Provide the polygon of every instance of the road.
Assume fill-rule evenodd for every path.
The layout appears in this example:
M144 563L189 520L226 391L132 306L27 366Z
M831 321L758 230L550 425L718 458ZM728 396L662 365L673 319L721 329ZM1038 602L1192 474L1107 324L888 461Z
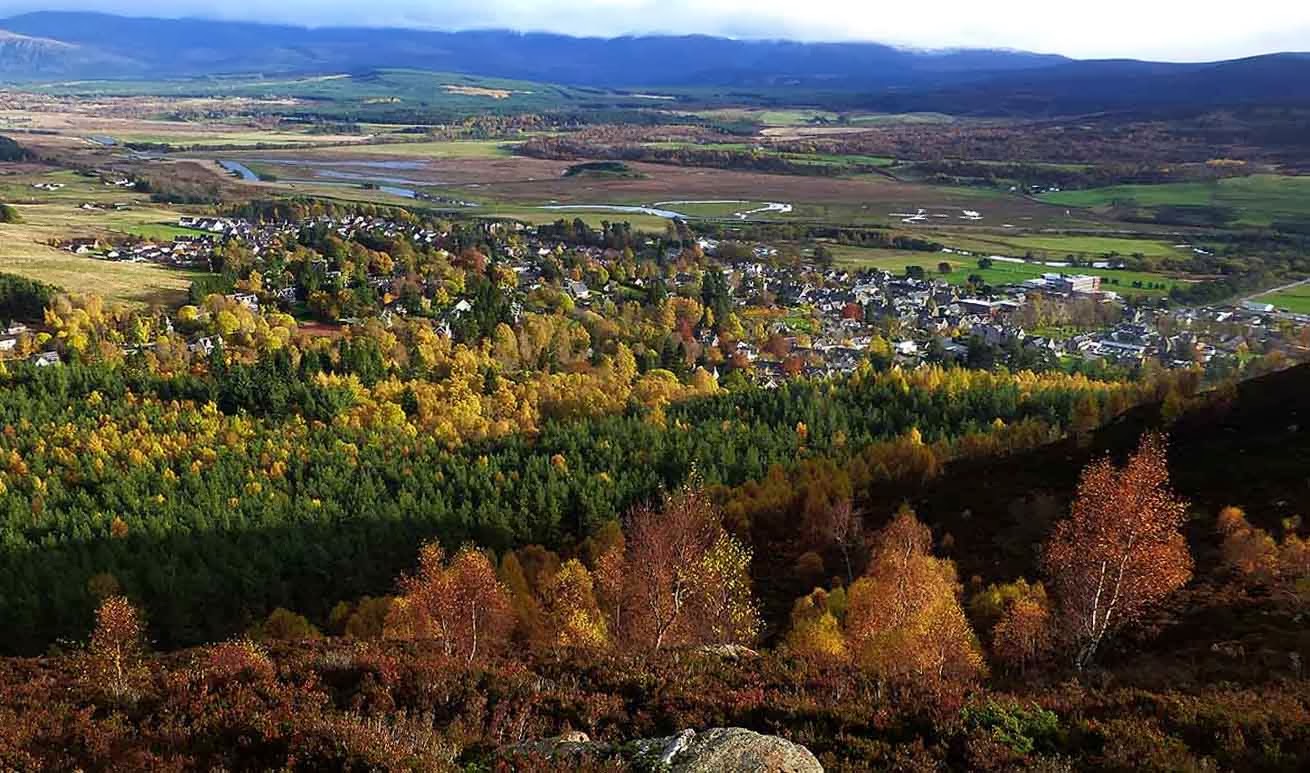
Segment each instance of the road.
M1259 297L1289 290L1305 284L1310 283L1310 279L1305 279L1270 289L1262 290L1253 294L1240 298L1235 302L1239 304Z

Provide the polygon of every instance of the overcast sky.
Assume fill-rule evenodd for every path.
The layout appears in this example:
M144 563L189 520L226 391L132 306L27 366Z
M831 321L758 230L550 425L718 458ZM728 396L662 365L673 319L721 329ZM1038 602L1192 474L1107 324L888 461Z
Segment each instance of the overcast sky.
M50 0L0 0L0 17L35 10L93 10L143 16L189 16L294 23L309 26L396 26L442 29L497 28L608 36L633 33L703 33L740 37L818 40L868 40L922 48L965 47L1001 47L1062 54L1081 58L1124 57L1185 61L1213 60L1278 51L1310 51L1310 0L1074 0L903 0L894 3L877 0L367 0Z

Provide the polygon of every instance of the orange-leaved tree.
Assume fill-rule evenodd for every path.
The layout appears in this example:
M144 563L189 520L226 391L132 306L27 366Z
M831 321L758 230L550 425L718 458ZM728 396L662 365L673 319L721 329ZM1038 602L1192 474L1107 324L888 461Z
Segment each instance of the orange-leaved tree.
M400 580L402 595L392 604L385 633L388 638L435 640L447 656L471 663L503 647L514 625L508 593L498 579L491 562L483 552L470 546L464 547L448 560L439 543L427 543L420 550L418 573Z
M1149 432L1123 468L1116 467L1107 457L1092 463L1083 472L1069 518L1056 526L1044 549L1043 564L1060 607L1059 630L1073 646L1075 666L1081 670L1091 663L1101 645L1113 632L1139 619L1190 579L1193 561L1181 529L1189 506L1170 489L1166 458L1166 438Z
M1217 521L1217 529L1223 535L1222 552L1226 566L1247 582L1269 587L1280 597L1285 597L1302 604L1310 602L1310 541L1299 535L1302 524L1300 517L1286 518L1282 524L1284 533L1281 541L1277 540L1265 530L1252 526L1240 508L1229 506L1220 511Z
M633 510L627 537L623 589L624 637L629 646L652 653L674 644L743 643L752 640L758 631L758 620L749 577L750 552L724 530L721 514L701 487L689 485L667 498L661 511L642 505Z

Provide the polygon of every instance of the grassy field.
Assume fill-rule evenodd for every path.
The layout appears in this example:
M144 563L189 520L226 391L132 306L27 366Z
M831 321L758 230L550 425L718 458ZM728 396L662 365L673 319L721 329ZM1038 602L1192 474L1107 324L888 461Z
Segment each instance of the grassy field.
M1260 296L1254 299L1259 302L1270 303L1281 309L1285 309L1291 312L1301 314L1310 314L1310 284L1303 284L1289 289Z
M0 185L0 200L12 201L23 222L15 224L0 224L0 271L18 274L59 286L73 292L93 292L109 300L132 303L176 303L182 300L194 274L154 265L104 261L72 254L53 245L73 237L110 236L116 233L163 234L180 214L149 202L144 196L69 172L54 173L4 178ZM66 187L55 192L32 189L33 182L63 183ZM87 203L109 206L116 203L126 205L127 209L82 208Z
M1211 182L1179 183L1156 185L1126 185L1078 191L1066 191L1041 195L1041 200L1060 205L1091 208L1105 208L1117 203L1126 203L1144 208L1173 205L1231 207L1239 212L1239 223L1265 226L1280 220L1310 220L1310 177L1296 177L1273 175L1254 175Z
M105 261L54 250L24 250L14 255L7 249L0 249L0 272L16 274L58 286L72 293L92 293L111 301L133 304L156 304L171 306L184 302L191 281L197 274L193 272L170 269L149 264ZM4 233L5 226L0 226L0 234Z
M139 224L132 224L112 229L119 232L156 241L171 241L178 237L195 236L203 232L194 229L182 228L170 223L143 223Z
M935 232L924 236L942 242L948 246L977 253L995 253L1013 257L1023 257L1030 251L1035 257L1050 260L1060 260L1070 255L1082 258L1097 258L1108 255L1130 256L1136 254L1157 258L1186 258L1190 253L1167 242L1135 238L1053 234L1027 234L959 233Z
M854 268L876 268L899 274L909 265L920 265L928 274L937 276L953 284L965 284L970 275L980 275L990 285L1017 284L1044 274L1061 272L1101 276L1106 282L1106 288L1124 295L1139 295L1158 296L1166 294L1174 285L1186 284L1183 280L1155 273L1120 270L1081 268L1059 269L1036 263L1016 263L996 260L990 268L980 269L976 259L969 259L944 253L917 252L871 249L833 244L832 249L839 264ZM952 271L943 275L938 273L938 265L944 262L950 264ZM1133 287L1134 282L1143 283L1143 288ZM1144 285L1164 285L1149 288Z

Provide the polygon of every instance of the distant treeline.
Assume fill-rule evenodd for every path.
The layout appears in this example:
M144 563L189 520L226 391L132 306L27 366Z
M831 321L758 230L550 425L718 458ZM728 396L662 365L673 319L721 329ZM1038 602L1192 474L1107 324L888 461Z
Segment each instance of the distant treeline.
M517 147L518 152L531 157L555 160L576 160L600 157L628 161L737 170L746 170L769 173L808 176L836 176L864 172L878 172L878 167L855 164L842 165L817 163L751 150L728 149L690 145L679 147L654 147L640 144L600 145L568 137L536 137Z
M933 160L915 163L912 169L936 182L948 184L970 182L994 186L1002 186L1014 183L1027 187L1082 189L1128 184L1159 184L1184 181L1211 180L1245 175L1250 172L1246 164L1222 165L1102 164L1081 166L1015 162L988 162L953 160Z
M32 153L7 136L0 136L0 162L20 162L30 160L34 158Z
M723 240L774 242L797 242L827 240L845 245L924 252L940 252L943 247L941 243L916 237L894 234L886 229L874 227L846 227L831 225L803 223L727 223L698 221L688 225L696 235Z

